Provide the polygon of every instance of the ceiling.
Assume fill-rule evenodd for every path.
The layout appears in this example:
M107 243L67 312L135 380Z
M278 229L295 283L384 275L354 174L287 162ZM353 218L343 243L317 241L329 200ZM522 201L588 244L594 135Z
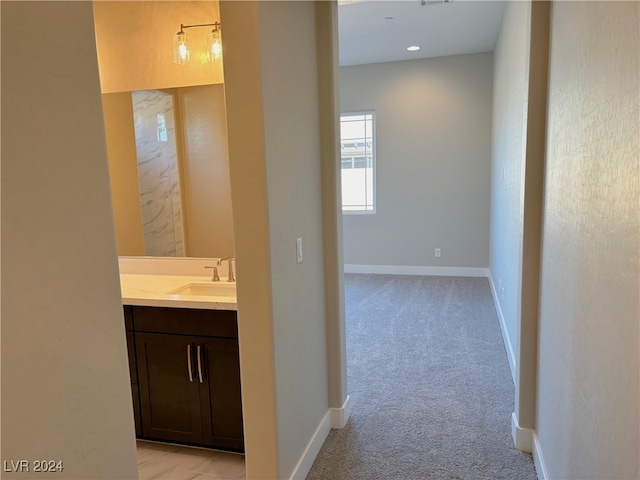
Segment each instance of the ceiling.
M501 24L506 2L496 1L454 1L447 3L421 5L419 0L397 0L393 1L363 0L342 0L338 9L339 27L339 50L341 66L375 63L492 51L495 47ZM407 46L418 45L421 49L415 52L407 52Z

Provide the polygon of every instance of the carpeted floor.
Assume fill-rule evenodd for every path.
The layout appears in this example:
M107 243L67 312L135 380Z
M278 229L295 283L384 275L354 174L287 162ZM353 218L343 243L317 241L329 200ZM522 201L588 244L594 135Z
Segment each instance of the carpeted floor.
M523 480L537 478L531 456L515 450L510 433L510 416L513 411L514 389L488 282L486 278L433 277L348 274L346 278L346 314L348 387L352 402L351 417L345 429L331 431L308 476L308 480L330 479L334 480L487 479Z

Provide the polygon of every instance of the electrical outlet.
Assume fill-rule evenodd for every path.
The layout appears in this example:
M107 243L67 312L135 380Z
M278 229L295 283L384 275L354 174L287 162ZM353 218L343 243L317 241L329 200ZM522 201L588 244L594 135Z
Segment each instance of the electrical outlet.
M441 258L441 248L435 248L435 257L439 258L440 256Z
M302 238L297 238L296 241L296 260L298 264L302 263L303 259L302 244Z

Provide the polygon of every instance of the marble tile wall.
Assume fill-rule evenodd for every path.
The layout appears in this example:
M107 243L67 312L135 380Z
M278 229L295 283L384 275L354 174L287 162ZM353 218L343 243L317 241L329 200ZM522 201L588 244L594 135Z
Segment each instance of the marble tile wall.
M152 256L184 256L184 247L176 144L172 96L161 92L151 91L132 92L141 208L143 224L145 255Z

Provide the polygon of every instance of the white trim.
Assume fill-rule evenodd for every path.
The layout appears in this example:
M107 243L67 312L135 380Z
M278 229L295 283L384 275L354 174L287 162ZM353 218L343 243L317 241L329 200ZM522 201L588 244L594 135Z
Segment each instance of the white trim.
M318 426L292 473L290 480L299 479L304 480L308 474L315 460L331 429L336 428L340 429L345 427L350 415L351 404L349 395L340 408L330 408L325 415Z
M290 477L291 480L296 479L304 480L308 474L312 466L314 461L326 439L331 429L330 415L330 411L327 411L317 428L304 451L300 459L294 469Z
M498 297L496 288L490 270L488 277L496 309L505 348L512 377L514 384L516 384L516 363L514 351L510 340L505 320Z
M344 264L344 273L386 274L407 275L436 276L449 276L472 277L487 277L489 273L488 268L464 267L446 267L424 266L405 266L383 265L366 265Z
M373 210L344 210L343 209L342 214L347 216L352 215L375 215L377 211Z
M534 431L533 438L533 454L534 462L537 474L539 480L545 480L549 479L543 458L542 452L540 444L539 438Z
M343 116L371 115L372 119L372 168L372 210L343 210L344 205L341 202L342 213L355 214L376 214L376 183L377 177L376 173L377 169L376 128L376 114L374 109L367 110L361 110L344 112L340 112L339 119L341 123ZM340 175L342 172L342 163L340 163ZM340 155L340 160L342 160L342 152ZM339 141L343 141L341 137Z
M531 453L533 449L534 430L520 427L516 415L514 411L512 414L512 437L516 448L524 452Z
M341 429L345 427L350 416L350 412L351 406L350 402L350 398L348 394L346 399L341 408L331 408L330 411L331 429Z

